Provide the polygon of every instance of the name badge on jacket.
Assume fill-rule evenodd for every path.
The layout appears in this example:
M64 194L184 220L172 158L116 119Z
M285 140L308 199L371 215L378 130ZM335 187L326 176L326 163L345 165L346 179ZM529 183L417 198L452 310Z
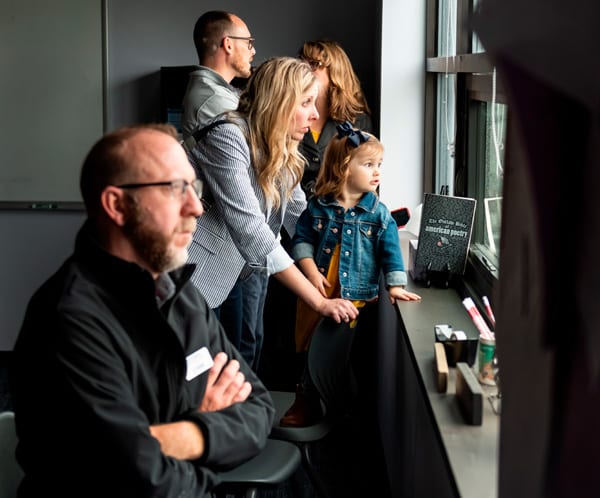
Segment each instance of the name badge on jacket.
M202 347L186 357L186 379L188 382L211 368L213 364L213 360L207 348L208 347Z

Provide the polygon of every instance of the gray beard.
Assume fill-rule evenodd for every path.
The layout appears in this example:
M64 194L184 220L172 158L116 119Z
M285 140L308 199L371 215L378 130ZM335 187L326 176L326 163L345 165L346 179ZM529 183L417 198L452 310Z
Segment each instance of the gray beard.
M169 248L169 242L165 236L149 227L145 222L146 215L138 206L134 200L128 204L129 210L128 217L123 227L123 231L138 254L147 266L150 271L157 273L162 273L171 271L185 264L187 257L187 252L181 257L177 254L170 253Z

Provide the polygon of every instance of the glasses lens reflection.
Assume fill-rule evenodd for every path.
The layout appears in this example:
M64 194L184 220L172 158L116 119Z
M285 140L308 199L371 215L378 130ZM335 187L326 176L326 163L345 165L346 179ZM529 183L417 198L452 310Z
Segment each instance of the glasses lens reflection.
M198 199L202 199L202 194L203 184L200 179L196 179L191 182L187 182L186 180L176 180L171 183L171 187L173 194L178 196L182 198L185 197L186 191L188 186L191 186L193 191L198 198Z

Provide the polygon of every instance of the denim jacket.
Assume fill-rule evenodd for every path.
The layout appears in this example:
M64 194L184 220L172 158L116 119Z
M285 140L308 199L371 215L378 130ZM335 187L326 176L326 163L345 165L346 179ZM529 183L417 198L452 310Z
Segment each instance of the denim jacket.
M313 258L319 270L323 275L327 274L335 246L340 243L339 279L341 290L341 297L352 300L369 300L378 296L379 286L379 273L383 271L386 286L404 286L407 282L400 246L397 226L387 208L374 193L367 193L354 208L346 210L332 197L311 199L299 219L293 239L292 255L296 261L305 258Z

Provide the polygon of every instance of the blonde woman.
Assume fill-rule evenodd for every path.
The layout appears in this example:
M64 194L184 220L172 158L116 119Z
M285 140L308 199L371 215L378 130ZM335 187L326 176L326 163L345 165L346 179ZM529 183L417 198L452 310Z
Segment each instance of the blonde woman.
M316 105L319 117L311 123L311 132L306 134L300 144L299 149L306 159L305 171L301 183L303 189L309 199L314 195L314 187L317 175L320 169L325 148L336 133L336 125L347 121L361 130L372 132L372 122L370 116L370 111L359 80L346 53L339 43L329 40L305 41L299 52L299 57L309 63L319 83L319 93L317 98Z
M221 314L221 307L231 293L231 299L226 303L228 312L225 328L230 339L253 369L257 370L263 338L262 314L269 275L273 275L319 313L340 322L353 320L359 313L351 302L340 299L329 299L322 296L300 272L280 242L279 235L283 226L290 235L294 233L296 222L306 206L306 198L299 184L304 168L304 160L297 147L318 116L315 104L318 93L317 81L309 65L298 59L286 57L268 59L255 70L241 96L238 110L217 117L213 126L188 154L200 177L206 183L209 206L205 215L199 218L190 252L190 261L197 265L192 279L212 308Z

